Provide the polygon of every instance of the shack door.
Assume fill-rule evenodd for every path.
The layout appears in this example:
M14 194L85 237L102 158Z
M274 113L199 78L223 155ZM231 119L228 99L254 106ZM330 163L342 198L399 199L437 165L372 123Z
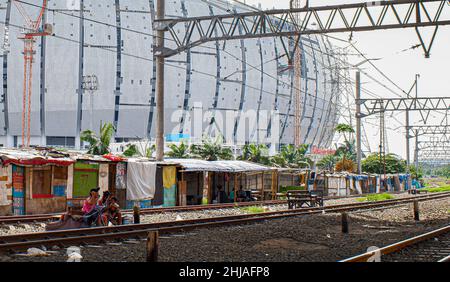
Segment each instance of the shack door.
M98 186L98 178L99 164L77 163L74 165L73 186L73 198L84 198L89 196L89 190Z
M12 203L13 215L25 215L25 169L22 167L18 167L20 166L13 165L12 170Z

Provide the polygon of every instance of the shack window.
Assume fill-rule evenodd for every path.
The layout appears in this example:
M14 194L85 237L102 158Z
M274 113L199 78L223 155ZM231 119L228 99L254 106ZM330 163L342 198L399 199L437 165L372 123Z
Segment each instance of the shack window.
M52 197L51 183L52 175L51 167L46 167L42 168L34 168L32 172L32 181L31 185L32 185L31 189L32 189L33 198L47 198Z

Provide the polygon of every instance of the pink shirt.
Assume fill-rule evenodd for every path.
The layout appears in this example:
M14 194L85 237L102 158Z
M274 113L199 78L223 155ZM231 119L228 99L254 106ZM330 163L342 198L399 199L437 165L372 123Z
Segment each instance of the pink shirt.
M94 208L95 204L90 204L86 199L83 204L82 210L85 214L90 212Z

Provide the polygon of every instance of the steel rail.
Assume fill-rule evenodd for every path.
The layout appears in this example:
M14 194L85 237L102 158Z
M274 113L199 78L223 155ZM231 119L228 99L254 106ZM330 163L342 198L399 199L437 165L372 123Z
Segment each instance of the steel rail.
M143 214L147 214L167 212L192 211L214 209L224 209L229 208L250 206L257 205L272 205L283 204L287 202L284 200L272 200L268 201L259 201L240 203L232 203L218 204L202 205L182 206L172 207L150 208L141 209L140 212ZM59 219L62 213L53 213L51 214L38 214L34 215L14 216L0 216L0 224L23 223L28 222L41 221L45 221L57 218ZM129 209L121 211L125 214L129 214L134 212Z
M172 207L150 208L145 208L140 210L141 214L147 214L167 212L174 212L193 211L213 209L222 209L240 207L260 205L273 205L284 204L288 202L285 200L270 200L266 201L258 201L238 203L213 204L205 205L198 205L180 206ZM33 215L11 216L0 216L0 224L28 223L31 222L31 223L39 221L43 222L48 221L54 219L58 219L64 213L51 213L49 214L37 214ZM323 198L326 200L339 199L348 198L359 197L363 197L370 194L358 194L360 195L340 196L327 196ZM134 211L127 209L121 211L125 214L130 214ZM391 193L395 195L395 192Z
M422 201L439 199L450 196L450 193L442 193L439 195L391 200L369 203L355 203L344 205L331 206L320 208L311 208L299 210L290 210L231 216L227 216L199 219L142 224L138 224L107 227L99 227L69 230L32 233L4 236L0 236L0 251L19 250L34 246L49 246L71 242L85 242L93 240L108 240L120 238L123 239L141 235L145 236L149 230L157 230L162 233L182 231L190 230L201 227L209 227L232 224L239 224L297 216L319 214L324 212L331 213L348 212L348 211L365 209L367 210L383 206L394 206L417 200Z
M439 236L450 232L450 225L445 226L436 230L401 241L384 247L377 250L372 251L361 254L341 261L342 262L366 262L377 254L381 255L385 255L397 252L413 245L435 238ZM447 256L443 261L448 258Z

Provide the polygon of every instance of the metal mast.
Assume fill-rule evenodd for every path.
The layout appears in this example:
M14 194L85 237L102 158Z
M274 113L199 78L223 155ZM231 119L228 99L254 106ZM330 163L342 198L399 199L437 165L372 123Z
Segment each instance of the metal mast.
M32 85L32 71L35 51L34 49L34 45L36 41L36 37L46 36L52 34L52 28L50 24L45 24L43 30L41 27L41 22L47 6L47 0L44 0L37 19L33 21L19 1L13 0L13 2L24 19L25 23L23 37L19 37L24 41L24 52L23 50L24 59L23 94L22 115L22 147L29 147L30 143L31 119L31 107Z
M294 145L297 147L301 145L301 126L302 106L301 91L302 57L301 42L300 44L301 36L299 35L296 36L297 47L294 51L294 67L293 71L294 77ZM290 8L293 9L297 8L301 8L301 0L290 0ZM298 23L301 22L300 16L297 13L296 20Z

